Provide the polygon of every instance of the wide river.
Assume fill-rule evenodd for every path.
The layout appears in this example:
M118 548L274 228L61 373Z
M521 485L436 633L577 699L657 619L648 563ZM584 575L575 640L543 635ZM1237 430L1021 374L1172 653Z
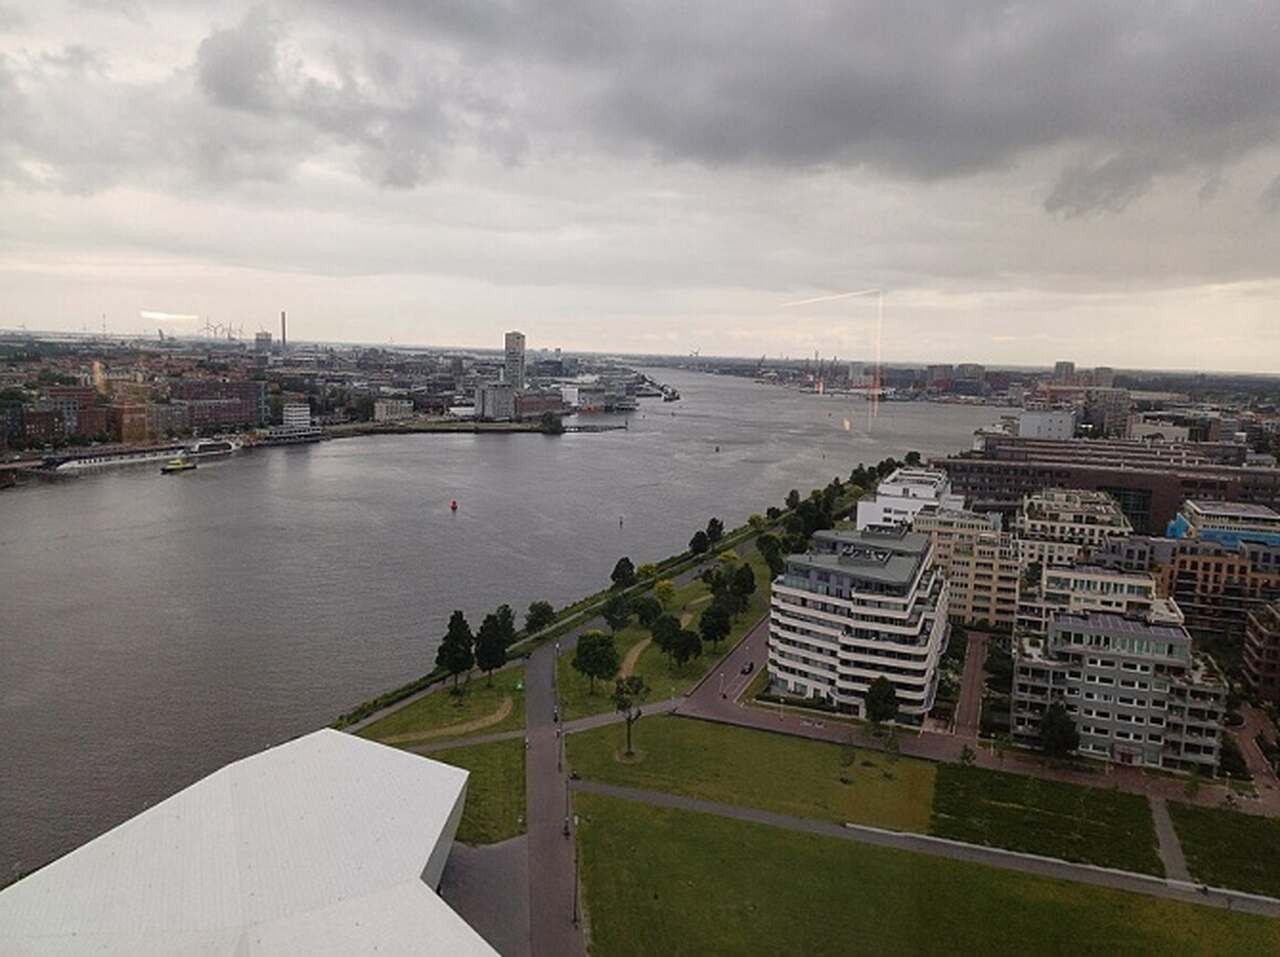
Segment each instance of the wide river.
M504 600L520 611L536 598L559 605L605 585L615 559L628 554L637 565L681 550L712 514L731 527L797 488L803 493L866 463L915 449L928 456L968 447L973 429L996 419L997 409L911 403L884 403L874 417L864 401L806 395L728 377L660 370L654 376L681 389L682 402L644 401L625 431L552 437L535 434L383 436L249 452L173 477L143 465L0 494L0 881L59 856L227 762L325 724L352 705L429 671L449 612L461 607L473 623Z

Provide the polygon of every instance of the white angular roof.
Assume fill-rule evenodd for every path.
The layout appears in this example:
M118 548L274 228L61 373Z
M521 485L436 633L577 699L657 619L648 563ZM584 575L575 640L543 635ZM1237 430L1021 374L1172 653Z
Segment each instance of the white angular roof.
M468 772L333 730L321 730L227 766L0 892L0 952L7 954L347 954L356 953L468 955L497 953L434 893L460 817Z

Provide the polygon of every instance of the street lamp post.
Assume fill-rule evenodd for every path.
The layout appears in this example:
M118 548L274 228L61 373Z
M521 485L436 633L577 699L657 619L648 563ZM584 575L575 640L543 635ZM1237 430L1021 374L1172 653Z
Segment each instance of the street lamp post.
M563 829L563 834L567 840L570 835L570 783L567 778L565 781L565 809Z

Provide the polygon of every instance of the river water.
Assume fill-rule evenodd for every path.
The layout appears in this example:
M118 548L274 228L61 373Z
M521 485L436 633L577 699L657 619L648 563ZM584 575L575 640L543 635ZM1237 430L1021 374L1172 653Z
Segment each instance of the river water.
M429 671L450 609L464 609L472 623L504 600L521 612L535 598L559 605L603 586L617 557L628 554L637 565L681 550L712 514L731 527L797 488L803 493L866 462L916 449L929 456L967 447L973 429L996 419L997 409L885 402L874 417L864 401L806 395L732 378L665 370L654 375L683 392L678 404L645 399L625 431L552 437L535 434L379 436L249 452L173 477L145 465L0 494L0 880L58 856L233 759L321 726L352 705Z

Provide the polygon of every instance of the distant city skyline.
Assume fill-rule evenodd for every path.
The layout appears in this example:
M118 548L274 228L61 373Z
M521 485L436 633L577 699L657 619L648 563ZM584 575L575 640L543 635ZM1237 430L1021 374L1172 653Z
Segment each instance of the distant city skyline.
M868 1L795 11L602 3L554 14L528 3L453 7L371 0L359 8L292 1L218 4L0 0L0 191L7 213L0 225L0 325L64 330L148 328L140 312L195 316L273 331L284 307L297 340L417 343L470 348L521 327L534 343L593 352L874 357L891 362L965 361L1040 367L1068 357L1081 366L1270 372L1280 351L1280 76L1274 68L1275 6L998 4L962 8L941 1L913 9ZM875 303L860 299L784 310L781 304L871 286L885 289L883 334L875 343Z

